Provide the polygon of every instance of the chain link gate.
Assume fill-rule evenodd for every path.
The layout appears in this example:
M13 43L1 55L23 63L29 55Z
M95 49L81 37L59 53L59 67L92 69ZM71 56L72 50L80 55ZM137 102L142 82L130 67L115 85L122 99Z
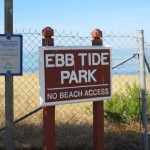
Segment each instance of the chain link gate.
M15 123L17 123L15 127L15 147L32 149L33 148L42 148L42 112L39 106L39 81L38 58L38 48L41 44L42 35L38 31L24 30L22 32L18 31L14 32L23 34L23 76L18 77L14 77L14 113ZM92 103L79 103L75 104L60 105L56 107L56 123L57 127L56 131L57 135L57 148L70 148L70 146L74 147L78 146L80 150L87 147L87 149L92 147ZM139 61L138 57L137 34L127 33L113 32L114 31L107 32L103 31L103 44L112 46L112 64L113 68L112 87L113 93L118 91L122 91L122 93L126 94L126 85L128 82L131 86L135 81L138 86L139 74ZM81 36L77 33L73 32L61 31L55 30L54 40L55 42L54 46L91 46L91 35ZM4 101L5 94L4 87L4 77L0 77L0 133L0 148L4 146L4 122L5 114L4 110L5 106ZM148 63L150 66L150 60L149 51L150 45L147 43L145 43L145 56ZM146 77L147 91L150 91L150 76L147 71ZM148 111L148 117L150 120L150 108ZM149 97L150 95L146 95ZM137 102L138 104L138 97Z

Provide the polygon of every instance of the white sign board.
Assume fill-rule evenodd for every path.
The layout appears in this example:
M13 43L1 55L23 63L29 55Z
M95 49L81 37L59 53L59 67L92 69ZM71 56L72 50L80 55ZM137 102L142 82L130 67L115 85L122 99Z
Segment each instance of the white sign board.
M10 76L15 75L21 75L22 73L22 35L18 35L4 34L0 34L0 75Z

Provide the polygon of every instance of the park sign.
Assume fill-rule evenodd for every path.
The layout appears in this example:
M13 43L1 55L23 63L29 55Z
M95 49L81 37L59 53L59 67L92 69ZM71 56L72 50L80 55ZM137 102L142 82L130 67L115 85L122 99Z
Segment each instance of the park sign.
M40 86L40 100L42 106L49 106L61 104L74 103L78 102L97 101L105 100L111 98L111 56L110 47L97 46L81 47L64 47L44 46L39 48L39 64Z

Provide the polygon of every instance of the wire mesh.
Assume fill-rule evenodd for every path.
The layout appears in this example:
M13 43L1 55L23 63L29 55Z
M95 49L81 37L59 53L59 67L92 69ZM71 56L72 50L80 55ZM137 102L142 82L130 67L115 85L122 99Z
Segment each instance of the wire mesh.
M22 30L24 31L16 31L17 34L23 34L23 75L19 77L14 77L14 118L17 119L27 114L35 109L39 106L39 79L38 58L38 47L41 46L42 34L36 31L26 30L28 31ZM93 121L92 110L92 102L87 103L82 103L62 105L56 107L57 142L57 147L63 147L63 148L75 145L79 145L87 147L92 147L92 125ZM42 148L42 109L36 113L25 119L16 125L15 132L15 147L32 149L30 148ZM138 53L137 42L136 37L133 33L124 34L117 32L109 31L111 32L107 32L103 31L103 41L104 45L110 45L112 53L112 67L122 62L133 55ZM139 60L137 55L125 63L113 69L112 82L112 87L113 93L120 91L125 95L127 91L126 86L128 82L131 86L135 81L138 85L139 71ZM54 41L54 46L91 46L91 35L82 36L75 32L61 31L55 30ZM4 77L0 77L0 129L4 126L5 117L4 116L4 97L5 93L4 88ZM146 57L150 65L149 49L149 46L150 45L146 44ZM147 75L147 85L148 91L150 86L150 78L148 73ZM1 139L3 135L1 131L0 137ZM5 145L2 142L0 145Z
M150 73L148 68L150 68L150 43L145 42L144 45L145 43L144 47L145 45L145 57L147 62L146 67L146 80L147 94L147 99L149 99L150 95ZM148 118L148 122L150 128L150 109L148 108L147 107L148 114L147 112ZM148 105L150 104L150 101L147 101Z
M5 112L4 108L5 110L5 102L4 104L5 97L4 84L5 84L4 81L4 77L0 77L0 84L1 82L0 87L0 127L3 127L4 125Z

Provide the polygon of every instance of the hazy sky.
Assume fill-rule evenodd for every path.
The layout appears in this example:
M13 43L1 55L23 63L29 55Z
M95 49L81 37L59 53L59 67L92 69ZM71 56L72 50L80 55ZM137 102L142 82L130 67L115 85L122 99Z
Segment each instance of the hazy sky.
M137 29L144 29L147 38L150 34L150 0L92 0L14 0L14 29L18 28L21 29L35 29L40 30L46 26L50 26L56 29L61 30L65 29L65 30L81 32L86 31L90 32L93 28L100 28L101 30L105 30L109 31L111 30L123 32L136 32ZM4 0L0 0L0 32L2 32L4 25Z

